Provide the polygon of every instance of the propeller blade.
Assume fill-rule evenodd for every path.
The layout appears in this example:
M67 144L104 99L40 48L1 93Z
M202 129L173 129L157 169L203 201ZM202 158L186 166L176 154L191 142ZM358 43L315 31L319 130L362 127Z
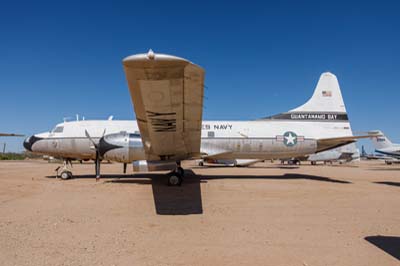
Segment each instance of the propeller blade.
M96 178L96 183L100 178L100 156L99 151L96 150L95 168Z
M100 176L100 167L101 161L99 147L98 143L95 142L91 137L87 130L85 130L85 134L86 136L92 143L95 148L96 152L95 165L96 183L99 180ZM107 129L104 129L102 137L104 137L106 130Z
M91 141L95 148L98 149L98 146L95 142L91 137L87 130L85 130L85 134L87 138Z

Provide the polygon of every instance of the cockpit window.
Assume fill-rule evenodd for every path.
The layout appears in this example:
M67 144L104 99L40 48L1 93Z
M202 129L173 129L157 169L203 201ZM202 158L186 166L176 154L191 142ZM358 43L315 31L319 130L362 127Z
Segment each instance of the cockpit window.
M55 133L62 133L64 128L63 126L59 126L55 128L54 128L52 132Z

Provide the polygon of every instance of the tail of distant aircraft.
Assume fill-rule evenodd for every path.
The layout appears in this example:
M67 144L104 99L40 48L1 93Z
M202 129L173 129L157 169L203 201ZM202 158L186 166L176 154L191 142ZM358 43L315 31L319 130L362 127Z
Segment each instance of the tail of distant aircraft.
M367 155L366 151L365 150L364 145L362 145L362 149L361 154L362 157L366 157Z
M375 131L371 131L367 133L371 134L380 135L371 138L372 141L375 149L378 150L391 147L393 146L393 143L384 135L382 131L377 130Z

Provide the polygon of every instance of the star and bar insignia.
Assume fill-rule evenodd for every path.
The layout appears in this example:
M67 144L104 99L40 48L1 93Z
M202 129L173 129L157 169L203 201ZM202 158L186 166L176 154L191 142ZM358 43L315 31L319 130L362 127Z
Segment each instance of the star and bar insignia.
M288 131L281 135L276 136L276 140L279 142L283 142L285 146L290 147L294 146L299 142L305 141L304 140L304 136L298 136L295 132L291 131Z

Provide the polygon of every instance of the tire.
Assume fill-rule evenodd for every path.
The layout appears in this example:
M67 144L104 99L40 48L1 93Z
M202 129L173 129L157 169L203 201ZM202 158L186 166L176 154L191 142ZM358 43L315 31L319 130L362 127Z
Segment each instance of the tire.
M183 180L181 175L179 174L180 173L175 172L171 173L168 177L168 185L171 186L181 186Z
M63 180L67 180L72 178L73 177L72 172L68 171L62 171L60 175L61 179Z

